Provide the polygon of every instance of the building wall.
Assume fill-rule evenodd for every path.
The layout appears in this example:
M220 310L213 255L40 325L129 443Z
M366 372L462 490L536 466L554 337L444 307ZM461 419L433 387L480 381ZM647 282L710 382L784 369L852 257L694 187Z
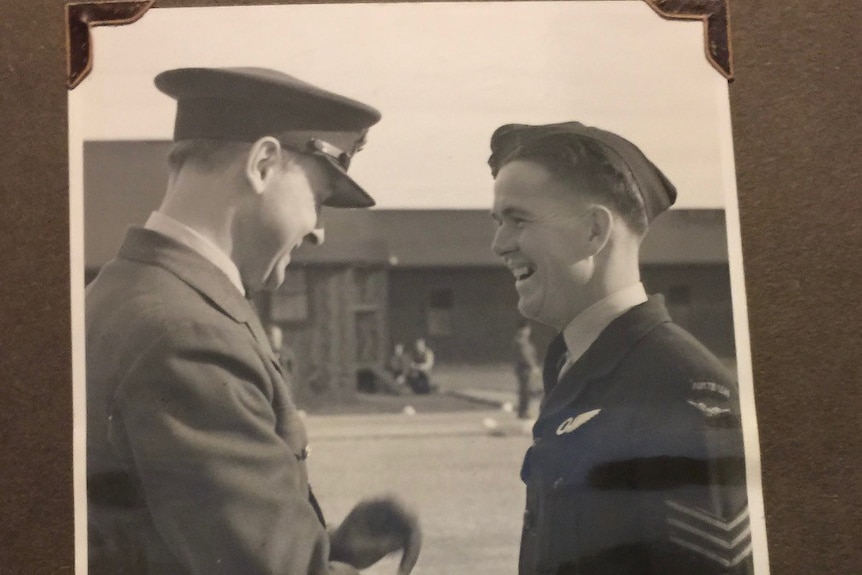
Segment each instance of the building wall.
M408 346L418 337L425 337L434 350L438 363L494 363L511 361L514 330L521 317L517 310L517 297L511 275L507 270L494 268L428 269L396 269L390 269L389 298L389 319L390 345L400 341ZM663 294L670 313L674 320L691 332L719 357L732 359L734 355L733 323L728 270L727 265L673 266L644 266L642 276L647 292ZM449 335L436 335L431 326L435 321L433 307L434 294L442 290L452 290ZM534 325L532 338L541 355L555 332L546 326Z
M346 265L326 265L289 269L286 283L277 292L258 294L256 304L263 323L280 325L284 334L284 342L293 352L295 394L298 405L310 407L333 401L349 401L355 391L357 369L382 365L387 353L385 315L386 287L386 273L382 267L354 267ZM297 300L296 305L283 306L277 303L291 297Z
M690 332L719 357L729 359L735 358L733 318L728 266L722 265L650 266L642 271L643 280L648 293L663 293L671 318Z
M169 173L166 158L171 142L84 142L84 234L86 267L96 270L115 256L129 225L142 225L152 211L158 208L165 193Z
M413 269L391 268L389 278L389 319L390 343L402 342L409 348L417 337L424 337L435 352L437 362L445 363L492 362L509 360L512 352L511 341L520 316L517 310L517 297L511 275L505 268ZM432 299L443 290L451 290L451 305L447 335L433 331L434 313L445 315L445 309L432 310ZM437 318L438 327L446 322L446 318Z

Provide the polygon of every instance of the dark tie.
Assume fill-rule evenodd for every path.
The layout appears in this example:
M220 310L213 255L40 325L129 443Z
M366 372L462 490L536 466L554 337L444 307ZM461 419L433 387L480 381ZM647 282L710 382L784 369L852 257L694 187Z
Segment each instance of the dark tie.
M567 349L560 357L557 366L557 381L559 381L569 369L570 369L574 362L571 361L571 357L569 352Z

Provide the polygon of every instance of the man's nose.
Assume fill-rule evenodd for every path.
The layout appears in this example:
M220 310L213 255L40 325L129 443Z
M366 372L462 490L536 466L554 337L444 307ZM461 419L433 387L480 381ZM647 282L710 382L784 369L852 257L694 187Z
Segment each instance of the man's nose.
M499 257L513 250L513 239L512 234L508 233L505 225L500 225L496 230L492 243L492 249Z
M325 237L324 228L322 227L317 227L305 236L304 241L307 241L314 245L321 245L324 241Z

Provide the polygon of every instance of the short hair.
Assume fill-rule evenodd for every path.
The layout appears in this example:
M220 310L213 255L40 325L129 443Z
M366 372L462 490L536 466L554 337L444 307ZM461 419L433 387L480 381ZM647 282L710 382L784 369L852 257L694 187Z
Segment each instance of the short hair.
M187 163L205 171L213 171L227 164L242 150L249 148L247 143L223 140L197 138L195 139L181 140L174 143L169 150L167 158L169 167L173 173L178 173Z
M564 134L557 134L527 142L517 148L510 154L490 166L495 177L503 166L515 160L531 161L541 165L562 182L577 185L577 190L601 202L621 217L632 231L642 237L648 229L648 219L643 200L638 190L638 186L631 173L620 169L608 159L608 153L600 143L586 138L573 138Z
M192 164L196 167L207 172L212 172L227 164L241 153L249 149L250 144L245 142L209 139L194 139L176 141L169 150L167 159L170 171L176 175L185 164ZM282 147L282 162L285 167L294 162L301 153Z

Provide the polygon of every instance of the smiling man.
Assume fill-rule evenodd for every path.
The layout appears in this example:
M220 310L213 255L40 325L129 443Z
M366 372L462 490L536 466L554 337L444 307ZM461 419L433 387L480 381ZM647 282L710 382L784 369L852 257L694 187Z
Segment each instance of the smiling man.
M549 346L543 372L545 396L521 473L527 489L519 569L520 575L609 574L748 574L752 569L743 451L736 382L705 347L671 321L660 296L648 297L639 279L639 247L652 221L676 201L676 189L634 144L614 134L574 122L540 126L513 124L500 127L492 136L490 165L495 178L493 216L499 225L492 246L514 275L520 313L561 332Z
M307 437L287 380L247 296L258 290L281 286L293 250L305 240L323 241L318 216L321 207L368 207L375 202L347 173L349 161L364 143L366 131L381 118L378 110L275 71L253 68L213 69L192 68L167 71L156 77L157 88L178 101L168 187L164 200L143 227L130 227L116 258L105 266L86 292L87 450L90 574L284 575L355 574L390 552L405 549L399 573L407 574L416 562L421 538L416 517L395 500L385 498L359 503L338 528L328 532L306 476Z

